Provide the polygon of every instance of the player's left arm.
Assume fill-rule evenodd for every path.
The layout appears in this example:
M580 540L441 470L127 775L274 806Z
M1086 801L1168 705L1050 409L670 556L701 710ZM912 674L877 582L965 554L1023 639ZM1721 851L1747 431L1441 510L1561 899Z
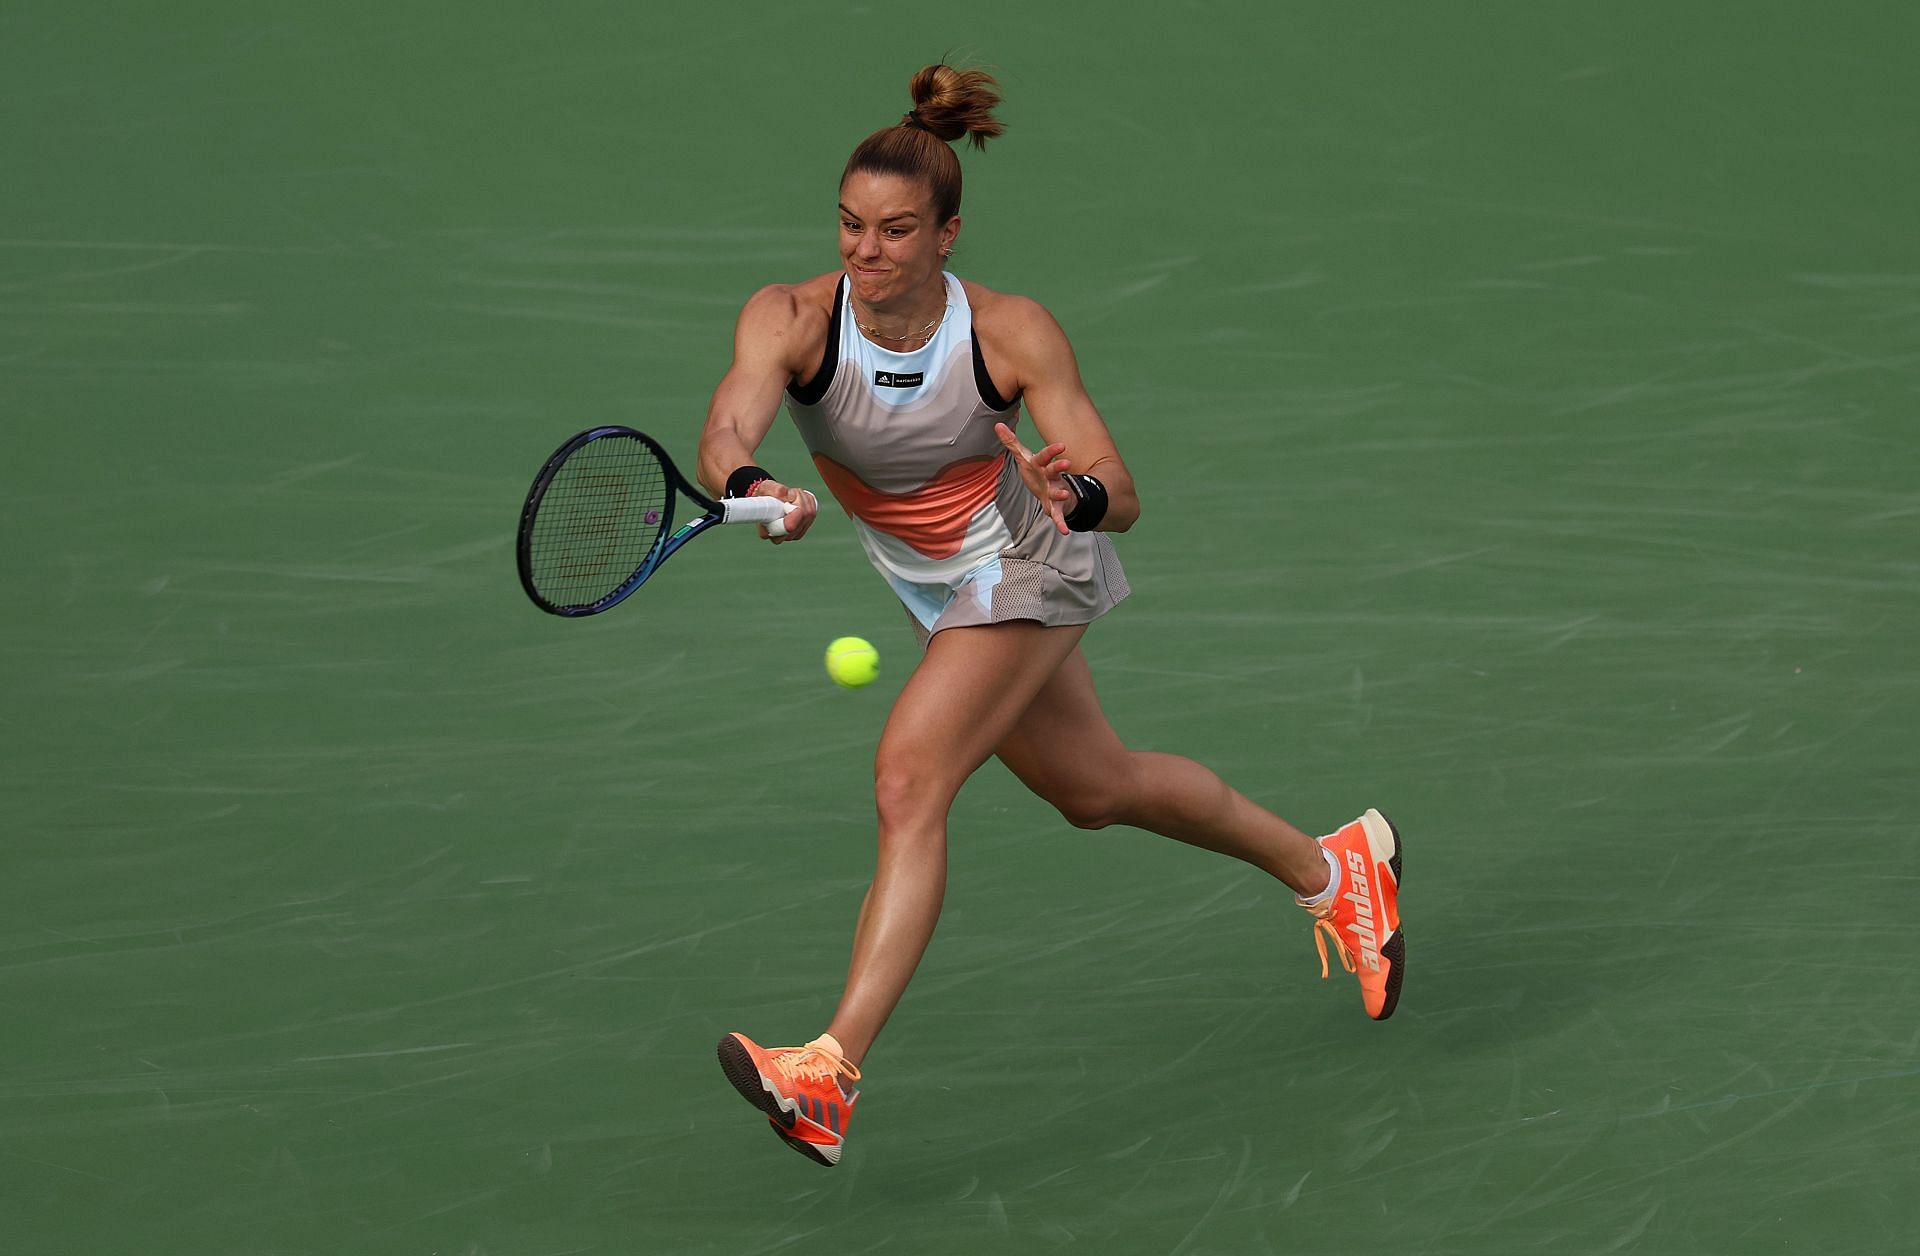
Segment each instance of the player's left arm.
M1057 510L1070 511L1076 499L1059 478L1064 472L1095 476L1107 491L1108 507L1097 528L1106 531L1125 532L1139 518L1140 506L1133 478L1121 457L1111 433L1085 389L1072 346L1061 326L1042 305L1024 297L998 295L991 303L991 330L982 338L982 352L1006 362L1014 394L1023 398L1045 447L1030 452L1003 430L1002 441L1016 457L1024 458L1022 473L1041 500L1054 499ZM1044 481L1046 493L1034 486Z

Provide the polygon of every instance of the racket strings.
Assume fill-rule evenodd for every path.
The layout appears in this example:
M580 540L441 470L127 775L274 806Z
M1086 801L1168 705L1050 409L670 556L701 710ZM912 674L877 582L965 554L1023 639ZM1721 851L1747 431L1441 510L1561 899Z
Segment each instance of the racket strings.
M530 571L534 585L547 600L558 606L587 606L615 592L630 579L651 554L668 519L671 489L664 469L651 451L638 440L612 437L589 441L568 457L551 478L534 518L529 547Z

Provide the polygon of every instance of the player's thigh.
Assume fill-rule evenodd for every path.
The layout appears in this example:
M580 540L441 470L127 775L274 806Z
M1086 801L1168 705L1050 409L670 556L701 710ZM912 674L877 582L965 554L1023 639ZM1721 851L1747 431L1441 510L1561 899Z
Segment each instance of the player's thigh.
M1035 621L1016 621L995 625L948 629L935 635L894 705L883 730L875 762L883 812L889 805L918 800L943 807L963 781L990 756L1075 648L1084 626L1044 626Z
M1068 821L1080 827L1098 828L1114 822L1123 809L1131 775L1130 752L1110 725L1098 701L1090 667L1078 647L1056 669L995 750L996 756L1033 792L1057 808Z

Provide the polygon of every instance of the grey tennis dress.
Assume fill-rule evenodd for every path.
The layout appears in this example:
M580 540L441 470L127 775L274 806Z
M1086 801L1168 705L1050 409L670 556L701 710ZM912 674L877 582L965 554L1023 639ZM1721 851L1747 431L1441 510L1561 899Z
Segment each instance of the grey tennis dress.
M788 390L787 407L826 486L849 514L866 553L927 638L946 628L1032 619L1047 625L1088 624L1127 597L1129 587L1109 537L1097 531L1060 535L994 432L996 421L1017 426L1020 399L1003 400L994 388L973 334L971 309L961 282L950 273L944 276L948 302L944 320L926 347L903 353L882 348L862 336L855 325L844 275L839 283L821 368L811 382Z

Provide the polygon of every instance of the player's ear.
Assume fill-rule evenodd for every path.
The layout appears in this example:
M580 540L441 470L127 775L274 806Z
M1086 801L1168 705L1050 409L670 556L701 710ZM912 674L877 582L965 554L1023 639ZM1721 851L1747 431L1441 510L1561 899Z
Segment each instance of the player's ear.
M962 225L960 217L956 215L948 220L940 229L939 238L939 255L944 258L952 253L955 241Z

